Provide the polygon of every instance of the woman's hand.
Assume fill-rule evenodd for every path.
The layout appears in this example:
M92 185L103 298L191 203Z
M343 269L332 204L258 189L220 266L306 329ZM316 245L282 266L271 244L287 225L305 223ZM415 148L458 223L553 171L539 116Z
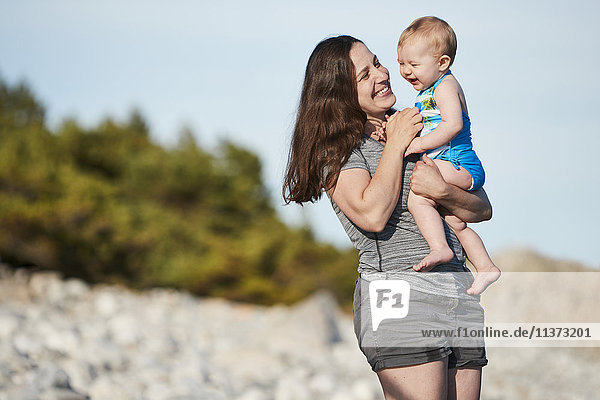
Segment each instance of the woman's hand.
M411 142L423 127L422 122L422 117L417 107L414 107L409 109L407 108L401 111L394 113L388 120L385 126L385 132L387 141L386 146L392 145L392 146L401 148L404 152L408 148Z
M491 219L492 215L492 208L486 193L483 189L470 192L448 183L443 178L437 166L427 155L423 155L423 160L416 163L411 178L411 190L416 194L433 200L438 204L465 222L479 222Z
M425 153L422 157L422 161L417 161L410 179L411 189L417 195L428 198L437 202L437 199L444 197L444 193L446 193L448 184L444 179L435 162L429 158Z

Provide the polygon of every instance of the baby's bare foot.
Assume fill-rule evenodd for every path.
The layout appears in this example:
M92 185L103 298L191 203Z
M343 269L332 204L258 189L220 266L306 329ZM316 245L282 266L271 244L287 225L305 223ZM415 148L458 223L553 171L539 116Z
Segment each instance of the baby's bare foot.
M472 285L467 291L468 294L473 295L478 295L482 293L485 289L499 278L502 272L494 265L483 268L478 268L477 273L475 277Z
M450 248L444 248L446 249L433 250L418 264L412 267L416 271L427 271L440 264L445 263L451 261L454 256L454 254Z

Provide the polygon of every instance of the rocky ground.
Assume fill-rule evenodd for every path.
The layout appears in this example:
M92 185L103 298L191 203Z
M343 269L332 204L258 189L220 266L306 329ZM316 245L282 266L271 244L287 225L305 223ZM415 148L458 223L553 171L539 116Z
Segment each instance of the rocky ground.
M264 307L231 303L223 300L198 298L173 290L154 290L138 293L112 286L89 286L79 280L62 280L54 273L29 273L0 268L0 400L157 399L173 400L194 399L281 400L305 399L362 400L383 398L377 380L357 347L351 324L351 317L342 313L330 295L322 292L294 306ZM544 348L491 348L487 351L491 364L484 368L483 399L589 399L600 398L600 354L594 349Z

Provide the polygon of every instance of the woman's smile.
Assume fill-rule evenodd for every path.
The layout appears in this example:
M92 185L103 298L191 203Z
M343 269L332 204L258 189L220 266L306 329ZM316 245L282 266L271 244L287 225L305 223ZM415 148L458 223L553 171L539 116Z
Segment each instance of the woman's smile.
M387 83L386 81L386 86L380 90L374 93L374 97L384 97L389 95L393 93L392 92L388 81Z

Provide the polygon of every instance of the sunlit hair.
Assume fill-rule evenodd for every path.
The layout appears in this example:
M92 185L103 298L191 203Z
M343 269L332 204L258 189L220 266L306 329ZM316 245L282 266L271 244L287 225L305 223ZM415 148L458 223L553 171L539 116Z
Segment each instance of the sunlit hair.
M417 40L426 40L431 47L434 55L438 57L445 55L450 56L450 66L454 62L457 46L457 39L455 33L448 23L441 19L433 16L425 16L417 19L410 24L402 33L399 39L397 48L400 48L407 44Z
M350 36L339 36L326 39L319 43L313 51L308 61L295 124L283 187L283 197L286 203L295 202L299 204L316 201L321 197L323 190L328 190L334 186L342 166L346 163L353 149L359 146L367 118L366 114L359 106L354 66L350 57L350 50L354 44L363 42Z

